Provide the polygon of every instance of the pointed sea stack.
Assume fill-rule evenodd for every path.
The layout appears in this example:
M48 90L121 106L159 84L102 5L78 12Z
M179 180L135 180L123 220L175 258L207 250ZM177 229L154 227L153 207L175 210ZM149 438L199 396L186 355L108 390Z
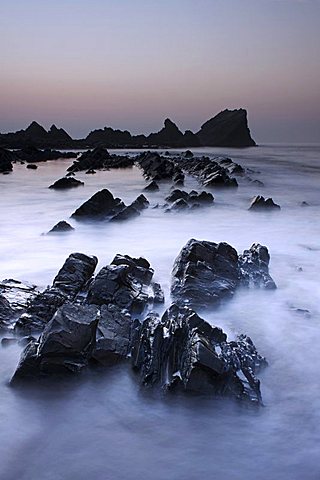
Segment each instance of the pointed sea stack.
M247 112L245 109L231 110L225 109L202 125L200 131L196 134L202 146L223 147L230 147L239 148L255 146L256 144L252 138L248 127Z

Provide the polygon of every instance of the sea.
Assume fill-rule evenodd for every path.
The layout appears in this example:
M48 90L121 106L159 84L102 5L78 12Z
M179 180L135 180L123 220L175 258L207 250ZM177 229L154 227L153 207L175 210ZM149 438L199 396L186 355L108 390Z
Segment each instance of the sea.
M63 192L47 188L64 174L73 161L64 159L38 163L38 170L28 170L25 164L15 164L12 174L0 176L0 279L11 278L30 282L42 289L49 285L70 253L79 252L98 256L98 269L110 263L117 253L147 258L154 270L154 280L162 285L166 298L162 311L170 305L170 286L173 261L190 238L231 244L240 253L257 242L267 246L270 254L270 273L279 288L274 291L240 289L232 299L219 308L199 312L207 321L224 329L230 340L240 333L250 335L260 354L267 358L269 366L259 374L264 405L258 408L238 403L230 399L201 396L168 395L142 387L128 365L92 370L74 378L46 380L15 388L9 384L21 354L22 346L0 347L0 480L186 480L214 479L231 480L320 480L320 144L298 145L269 144L246 149L201 148L191 149L196 156L227 157L240 164L247 170L247 177L238 177L238 189L211 190L215 198L213 206L188 212L168 213L162 208L152 208L162 204L171 187L169 182L161 183L159 191L146 193L150 206L138 218L120 223L96 222L82 223L69 218L75 209L99 190L106 188L129 204L142 192L147 183L139 167L97 172L94 176L80 172L75 176L86 184ZM247 210L254 195L270 196L282 209L274 212L254 212ZM76 230L69 234L45 235L59 220L67 220ZM203 191L196 179L187 176L184 189ZM138 151L127 151L132 156Z

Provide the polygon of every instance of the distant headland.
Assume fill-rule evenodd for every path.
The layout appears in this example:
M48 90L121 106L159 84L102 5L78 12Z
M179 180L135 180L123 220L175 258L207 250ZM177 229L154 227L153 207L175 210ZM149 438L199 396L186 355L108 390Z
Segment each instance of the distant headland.
M212 147L219 147L240 148L257 146L251 136L247 119L247 111L243 108L234 110L224 110L204 123L198 132L194 133L188 129L183 133L171 119L164 120L164 126L159 132L148 135L133 135L127 130L122 131L108 127L91 131L85 139L74 139L63 129L52 125L48 131L42 126L34 121L24 130L10 133L0 134L0 146L7 148L24 148L31 145L40 148L69 148L76 149L96 147L115 148L177 148L207 146Z

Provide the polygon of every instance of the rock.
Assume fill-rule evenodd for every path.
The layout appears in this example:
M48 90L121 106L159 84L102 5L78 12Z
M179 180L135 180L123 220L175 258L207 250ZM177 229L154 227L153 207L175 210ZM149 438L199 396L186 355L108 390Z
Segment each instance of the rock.
M212 194L204 191L200 192L202 193L192 192L189 195L189 200L193 202L199 203L203 205L209 205L213 204L214 200L214 198Z
M32 169L35 170L39 167L37 165L33 164L27 164L26 168L28 169Z
M171 208L167 209L166 211L186 209L188 207L195 208L199 208L201 204L203 206L213 204L214 198L212 194L204 191L200 193L193 190L189 193L178 189L174 189L165 199L167 202L172 203Z
M0 293L0 330L8 328L8 327L12 321L15 315L15 311L14 310L11 306L8 300Z
M140 212L135 208L131 205L126 207L125 208L110 219L110 221L124 221L129 220L136 217L140 216Z
M152 287L154 294L153 303L156 304L163 304L165 300L165 298L164 293L160 284L155 282L152 282Z
M55 182L51 185L48 187L51 189L67 189L76 187L85 185L84 184L84 182L82 182L74 178L70 177L63 177Z
M158 185L155 181L151 181L144 189L146 191L157 191L159 190L159 186Z
M65 221L59 221L48 233L48 234L57 233L63 233L70 232L75 230L70 224Z
M244 335L237 337L235 341L227 342L227 335L219 328L211 325L200 317L190 308L173 305L164 313L161 320L157 314L150 314L142 324L135 322L132 335L132 348L131 355L133 368L139 372L143 384L149 386L158 385L166 390L177 390L223 396L229 396L258 404L262 403L260 388L260 383L255 374L268 363L260 356L250 338Z
M16 151L15 154L19 160L32 163L45 162L49 160L55 160L63 158L74 158L78 155L73 152L62 152L45 148L43 151L33 145L29 145L26 147Z
M0 148L0 173L8 173L12 171L13 167L12 162L16 159L13 153L3 148Z
M233 187L237 187L238 184L235 178L230 177L231 171L242 169L240 165L236 164L229 159L224 159L218 158L219 162L204 156L200 158L196 157L191 157L186 159L183 157L176 159L176 163L185 171L196 178L203 185L210 188L213 187L218 188Z
M171 209L167 209L166 212L175 211L189 210L189 206L188 204L185 200L181 198L173 202L170 208Z
M141 194L132 202L131 206L137 210L137 211L141 211L149 206L149 202L146 197L142 194Z
M111 264L101 269L90 286L87 299L89 303L97 305L112 304L121 309L126 309L131 313L141 314L148 304L152 302L153 294L151 286L151 282L153 275L153 269L150 268L150 264L144 258L132 258L128 256L116 255Z
M184 157L187 158L193 158L194 155L193 154L190 150L186 150L183 154Z
M269 266L270 256L267 247L257 244L253 244L249 250L245 250L242 255L239 255L239 264L240 280L242 284L247 287L251 286L258 287L262 287L268 289L277 289L276 285L269 273Z
M118 213L125 208L124 203L118 198L114 198L111 192L106 189L104 189L94 194L89 200L88 200L79 207L71 216L79 220L88 220L86 219L103 220L107 218L107 217L111 217Z
M19 379L31 376L37 376L49 374L59 374L74 373L78 372L87 365L95 345L95 338L97 325L99 320L98 311L94 306L84 305L75 305L67 303L60 307L51 320L46 326L38 342L30 342L26 347L22 355L18 366L12 380L13 383Z
M20 316L15 326L15 330L28 332L35 331L41 331L50 320L59 307L63 305L68 300L73 300L80 291L86 288L87 284L91 278L97 264L97 258L88 256L81 253L73 253L67 259L53 281L52 286L35 296L28 306L25 313Z
M206 187L211 188L211 187L220 188L232 187L233 188L238 186L236 179L232 178L231 178L223 171L219 171L221 172L215 172L210 175L203 181L203 185Z
M0 282L0 294L10 303L10 307L15 311L16 316L25 310L35 296L39 293L35 285L20 281L12 279L7 279Z
M172 160L165 157L161 156L156 152L143 152L135 158L136 163L143 169L146 178L150 178L154 180L168 180L173 179L174 176L178 174L183 174L181 168Z
M233 147L238 148L255 146L256 144L252 138L248 126L247 117L247 113L245 109L231 110L226 109L215 116L203 124L200 130L196 134L202 146L227 147Z
M100 317L96 332L96 340L94 349L91 358L104 365L109 365L122 360L127 357L130 351L130 342L132 323L131 315L125 310L121 310L113 305L109 304L110 305L102 305L100 313Z
M161 146L174 147L178 147L184 144L184 137L182 132L178 128L171 120L167 118L164 122L164 127L157 133L152 133L147 137L147 141L148 145L153 146Z
M188 200L189 196L187 192L178 189L174 189L165 199L166 202L172 203L178 200L182 199L186 201Z
M177 302L194 306L203 307L220 303L222 299L231 297L234 293L239 283L238 255L235 249L226 243L217 243L192 239L187 242L174 262L172 273L172 283L171 292L173 297Z
M70 172L86 171L88 174L92 173L96 173L96 170L115 168L127 168L133 166L134 160L126 155L118 156L120 155L110 155L108 151L104 148L100 147L97 147L92 150L87 151L82 154L67 170Z
M18 338L13 337L7 338L9 337L5 337L1 339L1 346L3 347L7 347L12 345L17 344L18 340Z
M91 168L91 169L88 170L84 173L89 174L96 174L96 171L95 170Z
M280 206L274 203L273 199L272 198L268 198L266 199L262 196L259 195L254 197L249 208L249 210L280 210Z
M311 205L307 202L305 201L302 201L300 205L302 207L307 207Z

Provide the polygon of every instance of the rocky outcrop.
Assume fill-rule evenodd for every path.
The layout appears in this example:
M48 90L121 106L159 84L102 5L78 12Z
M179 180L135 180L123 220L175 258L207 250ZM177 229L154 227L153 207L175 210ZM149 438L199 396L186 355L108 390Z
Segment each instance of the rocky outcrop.
M100 305L107 304L112 304L121 309L126 309L131 313L141 314L145 309L148 304L152 304L154 295L151 283L154 272L147 260L143 258L132 258L128 256L116 255L111 264L101 269L90 286L89 288L87 300L90 304Z
M127 168L133 166L133 159L127 156L111 155L109 153L105 148L97 147L92 150L89 150L83 153L67 170L69 172L87 171L87 173L91 173L91 171L96 170L115 168Z
M92 257L79 253L73 253L67 259L55 278L51 286L33 298L26 310L19 318L15 326L15 330L24 332L41 331L50 320L59 307L69 300L73 300L80 291L84 289L91 278L97 264L97 258L93 256Z
M177 147L183 144L183 139L184 137L182 132L178 128L171 120L167 118L164 122L164 126L159 132L150 134L147 138L147 143L151 146L162 146L160 145L171 147Z
M84 182L78 180L72 177L64 177L56 181L51 185L47 188L54 189L66 189L73 188L84 185Z
M247 287L253 286L256 287L260 287L268 289L276 289L276 285L269 273L269 268L270 256L267 247L257 244L253 244L249 250L244 250L243 254L239 256L239 267L241 284Z
M128 220L135 217L139 216L141 211L149 206L149 202L143 194L141 194L128 206L111 218L111 221L121 221Z
M267 198L266 200L263 196L257 195L259 196L254 197L249 208L249 210L254 211L261 211L280 210L280 206L274 203L273 199L271 198Z
M8 173L12 171L13 167L12 162L16 160L16 158L14 154L8 150L4 149L5 148L0 148L0 173Z
M159 187L157 183L154 180L150 182L144 189L146 191L158 191L159 189Z
M87 365L95 345L95 338L97 325L99 320L97 307L86 305L75 305L66 303L58 309L51 320L46 326L38 341L32 341L26 346L12 380L14 382L21 378L46 374L62 374L78 372Z
M256 144L252 138L248 126L247 117L247 113L245 109L231 110L226 109L215 116L203 124L200 130L196 134L202 146L223 147L234 147L238 148L255 146Z
M277 287L269 274L269 254L267 248L256 243L249 250L245 250L243 254L239 256L236 250L231 246L224 242L218 244L211 242L191 239L182 249L174 263L172 274L172 281L171 292L173 297L179 304L202 308L218 305L225 299L231 298L240 285L248 287L252 286L273 289Z
M189 207L193 207L196 205L200 206L208 205L212 205L214 201L214 198L212 194L207 192L203 191L199 193L193 190L189 193L183 190L178 189L174 189L165 199L167 203L173 203L177 201L182 199Z
M132 350L131 355L133 367L140 373L142 383L149 386L158 385L167 390L177 390L233 397L237 399L245 399L258 404L261 403L260 383L256 376L257 372L268 363L260 356L250 338L244 335L240 335L233 341L227 342L227 335L219 328L211 325L200 317L192 309L172 305L161 318L156 314L150 314L142 323L135 321L132 337Z
M75 230L68 222L64 221L59 221L48 233L48 234L57 233L63 233L70 232Z
M172 160L167 158L160 155L156 152L144 152L136 157L135 160L136 162L143 171L146 178L159 181L160 180L172 180L175 175L179 175L183 173L180 167Z
M118 213L125 208L125 206L121 199L113 197L112 193L108 189L104 189L94 194L89 200L88 200L81 205L71 216L79 220L88 220L92 219L97 220L104 220L109 217L110 218Z
M15 311L14 310L11 306L8 300L0 293L0 331L9 327L15 315Z
M231 166L235 169L239 169L240 165L232 163L224 164L205 156L203 157L193 157L187 158L181 157L175 161L180 167L190 175L194 176L201 184L208 188L234 188L238 186L237 180L230 176Z

